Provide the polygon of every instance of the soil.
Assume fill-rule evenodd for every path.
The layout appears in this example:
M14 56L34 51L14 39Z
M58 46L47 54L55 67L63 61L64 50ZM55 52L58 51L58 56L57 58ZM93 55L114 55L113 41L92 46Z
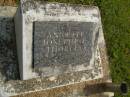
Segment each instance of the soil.
M82 97L109 97L103 94L96 94L88 96L85 96L86 92L85 94L85 89L87 86L95 84L104 82L106 80L104 79L99 79L97 80L96 80L85 82L80 83L66 86L61 87L57 88L50 89L41 91L33 92L20 95L14 96L11 97L72 97L73 93L73 91L77 91L81 93ZM76 96L74 97L80 97L78 96L74 95Z

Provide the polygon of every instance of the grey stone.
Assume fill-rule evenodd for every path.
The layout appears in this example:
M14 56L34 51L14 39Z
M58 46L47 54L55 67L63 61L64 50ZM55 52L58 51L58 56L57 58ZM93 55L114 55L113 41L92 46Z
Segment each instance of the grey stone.
M41 67L53 65L79 65L84 64L89 65L92 55L92 48L91 50L92 44L92 39L96 25L94 23L88 22L78 22L74 21L70 22L60 21L61 22L56 21L52 22L47 22L43 21L45 22L34 22L34 31L33 37L34 45L33 50L34 48L34 54L33 58L34 62L34 67Z
M12 17L6 17L0 16L0 74L1 72L2 76L0 76L1 78L4 77L6 81L7 80L15 80L19 78L19 74L17 60L17 53L16 46L15 35L14 20Z

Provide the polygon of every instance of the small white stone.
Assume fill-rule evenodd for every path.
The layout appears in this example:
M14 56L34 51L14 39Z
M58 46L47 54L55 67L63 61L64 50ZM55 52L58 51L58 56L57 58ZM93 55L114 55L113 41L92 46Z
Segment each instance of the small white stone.
M50 77L49 80L51 81L55 81L56 77Z

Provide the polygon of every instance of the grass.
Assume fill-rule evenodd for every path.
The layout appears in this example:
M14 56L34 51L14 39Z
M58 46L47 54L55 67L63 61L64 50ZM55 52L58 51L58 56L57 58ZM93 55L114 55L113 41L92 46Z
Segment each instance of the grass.
M108 53L110 65L112 80L113 78L113 82L118 83L122 82L123 81L127 82L130 88L130 0L108 0L110 1L101 0L100 6L102 13L102 20L104 27L104 33L106 41ZM116 97L122 97L118 94L116 94ZM130 97L130 92L129 94L125 97Z
M19 2L19 0L15 0L16 2L17 5Z
M101 11L103 27L105 38L106 41L108 54L109 58L111 73L112 78L113 82L117 83L121 83L123 81L127 82L130 88L130 0L45 0L48 1L52 2L54 1L59 2L66 3L83 4L95 5L99 6L99 7ZM121 95L117 93L115 97L121 97ZM129 94L124 97L130 97L130 92Z

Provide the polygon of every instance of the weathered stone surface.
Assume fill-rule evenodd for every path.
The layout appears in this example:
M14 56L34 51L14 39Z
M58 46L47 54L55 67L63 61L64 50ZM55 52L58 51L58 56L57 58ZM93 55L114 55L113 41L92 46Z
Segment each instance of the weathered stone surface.
M17 25L16 24L16 29L18 28L23 30L16 30L17 36L21 35L20 39L24 39L21 42L18 37L17 41L18 47L21 53L18 53L19 62L21 69L20 67L21 77L23 79L27 79L34 78L39 76L41 77L45 77L54 76L66 73L82 71L86 70L90 70L95 67L94 66L94 60L95 52L97 47L97 43L99 31L98 32L99 28L100 16L99 11L97 7L93 7L87 6L63 4L55 3L46 3L39 1L34 1L26 0L21 2L21 6L19 7L19 11L17 11L18 16L16 16L17 19L21 21L22 25L18 25L19 22L16 21ZM58 35L58 38L54 40L53 37L48 37L48 38L43 34L49 34L49 31L58 34L61 29L61 33L62 32L67 34ZM75 44L73 40L77 36L71 37L73 33L81 33L79 34L74 34L78 36L78 37L81 36ZM65 39L66 36L72 38L73 39ZM46 30L46 32L40 32L40 30ZM54 22L53 25L48 23L50 22ZM57 43L54 47L54 41ZM60 26L56 29L56 25ZM68 36L69 32L71 32L72 33ZM31 68L33 67L33 62L35 68ZM54 53L51 52L55 49ZM33 47L33 41L34 43L34 49ZM33 53L32 49L33 50L34 50L34 55ZM35 33L33 35L33 32L37 32ZM78 27L73 27L73 26L77 26ZM66 27L69 26L71 27ZM34 36L34 41L33 39ZM49 41L49 46L48 44ZM52 44L50 43L53 42ZM43 68L38 68L41 67Z
M92 55L92 49L91 49L93 44L92 40L94 32L96 26L94 23L88 22L73 22L75 21L69 22L60 21L62 22L55 21L55 22L50 21L52 22L34 22L34 32L33 37L34 45L33 50L34 48L34 54L33 58L34 62L34 67L41 67L53 65L78 65L85 64L87 67L90 63L90 62Z
M13 18L14 14L15 15L17 7L16 9L16 7L6 6L0 6L0 17L7 18L7 17L12 18Z
M1 17L0 15L0 75L3 75L1 76L0 77L1 80L4 76L5 81L6 80L14 80L19 78L18 75L19 74L18 71L17 56L15 36L14 22L12 17Z

